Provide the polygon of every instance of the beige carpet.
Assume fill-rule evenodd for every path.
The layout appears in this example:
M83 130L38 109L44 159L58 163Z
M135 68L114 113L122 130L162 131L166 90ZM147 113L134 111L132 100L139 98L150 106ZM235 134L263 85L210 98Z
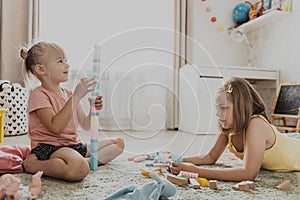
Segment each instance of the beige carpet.
M140 174L141 169L143 169L146 162L140 163L135 163L127 160L125 154L123 156L104 166L99 167L99 170L95 172L91 172L89 176L82 181L73 183L52 179L53 178L43 177L42 182L43 183L42 192L39 197L39 199L92 199L102 199L124 187L130 185L136 185L136 186L151 182L152 179L147 178ZM232 190L232 186L236 183L230 182L218 182L219 186L219 190L212 190L207 187L203 187L200 189L185 188L177 186L177 194L170 199L253 199L300 199L300 173L276 173L262 170L255 182L255 189L245 192ZM278 190L275 186L287 179L291 181L291 188L287 191ZM231 161L224 159L225 160L212 167L231 167L235 165L239 165L239 161ZM27 174L18 174L17 176L21 178L24 183L29 182L31 176Z
M38 199L50 200L49 199L98 199L102 199L128 185L136 185L136 186L151 182L153 180L143 176L140 172L144 167L146 163L152 161L145 161L141 163L135 163L126 159L132 154L127 151L118 158L104 166L99 167L98 171L92 172L82 181L73 183L57 180L47 177L42 177L42 191ZM176 195L170 199L229 199L234 200L249 199L300 199L300 172L286 173L279 173L262 170L255 181L255 189L246 192L236 191L231 188L236 183L230 182L218 182L219 190L212 190L207 187L203 187L197 190L190 188L185 188L176 186L177 190ZM241 165L241 162L237 160L230 160L225 153L216 165L206 167L232 167ZM5 138L6 144L23 143L27 143L28 141L25 136L19 136L14 138ZM276 186L287 179L291 181L291 188L287 191L282 191L277 189ZM25 183L30 183L31 175L23 173L25 174L16 174ZM136 143L130 143L127 137L127 149L130 149ZM167 174L164 172L163 176Z

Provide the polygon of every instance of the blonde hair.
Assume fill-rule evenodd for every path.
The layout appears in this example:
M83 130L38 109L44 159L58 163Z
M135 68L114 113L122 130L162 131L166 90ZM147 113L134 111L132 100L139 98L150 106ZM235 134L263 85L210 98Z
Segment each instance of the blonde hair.
M265 105L261 97L258 93L248 81L242 78L235 77L225 83L219 90L219 94L224 94L224 91L227 95L231 95L233 103L233 124L232 133L242 133L247 127L250 120L253 115L263 115L267 120L268 118L265 110Z
M34 66L39 65L37 64L42 64L46 65L47 64L49 60L51 55L50 54L51 50L54 50L58 52L63 55L65 55L65 54L62 48L57 45L53 43L42 42L38 42L30 47L28 50L26 48L22 48L20 51L20 55L21 57L24 61L24 66L23 75L25 80L25 84L29 85L30 80L34 77L35 77Z

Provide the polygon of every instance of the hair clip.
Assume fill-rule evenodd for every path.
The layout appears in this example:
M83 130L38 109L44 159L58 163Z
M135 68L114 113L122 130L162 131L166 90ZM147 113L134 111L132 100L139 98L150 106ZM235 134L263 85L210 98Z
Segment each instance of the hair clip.
M226 93L230 93L231 94L233 90L233 88L231 84L230 83L226 85L225 90Z

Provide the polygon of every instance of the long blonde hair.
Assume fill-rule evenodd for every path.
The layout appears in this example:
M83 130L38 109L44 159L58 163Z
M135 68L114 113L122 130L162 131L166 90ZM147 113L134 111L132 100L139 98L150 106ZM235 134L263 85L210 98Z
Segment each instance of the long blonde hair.
M28 50L25 47L20 50L20 55L23 60L24 60L23 75L25 83L26 86L30 85L30 81L35 77L34 66L38 64L44 64L46 65L49 60L50 56L50 52L51 50L55 50L59 52L64 55L65 55L63 49L56 44L52 43L44 42L38 42L30 47Z
M261 97L258 93L248 81L242 78L234 77L225 83L219 90L219 94L226 93L231 95L233 103L233 124L232 133L242 133L247 127L250 120L253 115L263 115L267 120L268 118L265 110L265 105Z

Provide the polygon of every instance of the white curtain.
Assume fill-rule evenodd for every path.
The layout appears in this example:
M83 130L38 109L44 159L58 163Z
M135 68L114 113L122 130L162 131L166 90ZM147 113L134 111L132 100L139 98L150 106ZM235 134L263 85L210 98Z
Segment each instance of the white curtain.
M0 79L8 80L11 82L23 83L22 70L21 71L22 63L19 54L21 47L29 45L38 38L39 26L39 0L1 0L0 7L1 11L0 26L1 26L0 33L1 40L0 41Z
M174 129L178 128L179 124L179 104L178 100L179 90L179 70L183 65L187 64L186 58L187 54L187 16L187 10L188 6L187 4L188 0L174 0L174 16L175 20L174 29L175 38L174 53L174 73L172 79L172 89L173 93L167 93L167 120L166 127L169 129Z

